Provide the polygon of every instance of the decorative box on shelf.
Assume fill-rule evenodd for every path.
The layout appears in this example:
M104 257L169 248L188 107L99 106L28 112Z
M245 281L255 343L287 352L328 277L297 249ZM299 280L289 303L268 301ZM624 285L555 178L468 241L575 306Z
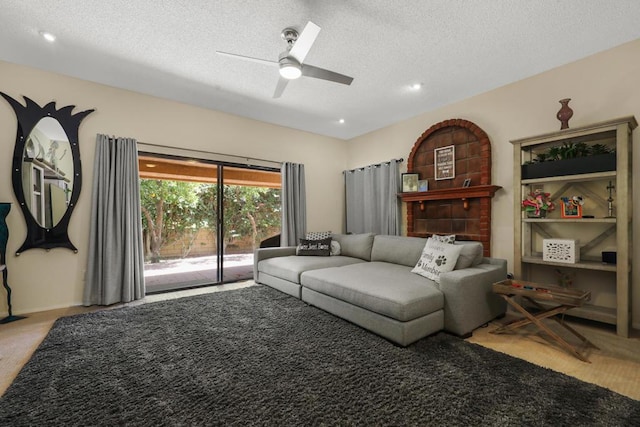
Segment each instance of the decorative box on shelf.
M580 253L577 244L577 240L569 239L543 239L543 261L573 264L580 261Z

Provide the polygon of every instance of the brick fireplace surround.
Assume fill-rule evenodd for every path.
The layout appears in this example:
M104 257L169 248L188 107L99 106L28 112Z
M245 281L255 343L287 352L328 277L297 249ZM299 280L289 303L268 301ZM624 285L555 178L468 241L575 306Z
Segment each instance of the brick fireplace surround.
M418 138L409 156L407 167L409 173L418 173L420 179L428 179L428 192L402 193L401 197L407 204L407 235L412 236L425 237L435 234L456 234L458 240L474 240L483 243L485 256L490 256L491 226L491 198L500 187L491 185L491 148L489 139L486 133L472 122L461 119L450 119L433 125ZM434 149L455 145L455 175L453 179L435 180L434 171ZM463 188L463 183L467 178L471 180L471 187Z

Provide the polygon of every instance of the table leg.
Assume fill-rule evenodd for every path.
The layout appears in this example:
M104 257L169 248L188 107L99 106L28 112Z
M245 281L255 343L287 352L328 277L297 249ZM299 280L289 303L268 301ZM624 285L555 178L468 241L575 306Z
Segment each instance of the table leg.
M573 328L565 323L563 319L560 319L556 317L551 318L577 337L584 343L590 346L595 349L599 350L599 348L589 340ZM544 311L544 307L533 300L529 298L526 298L539 309Z
M518 326L522 326L529 323L533 323L546 333L562 347L577 358L585 362L590 363L590 361L579 352L570 344L542 323L541 319L546 318L565 311L573 306L562 306L540 313L536 317L530 313L510 296L506 295L502 295L508 303L528 319L528 321L524 323L519 321L515 323L522 323ZM500 333L502 328L500 328L493 333ZM513 328L509 328L506 330L515 329Z

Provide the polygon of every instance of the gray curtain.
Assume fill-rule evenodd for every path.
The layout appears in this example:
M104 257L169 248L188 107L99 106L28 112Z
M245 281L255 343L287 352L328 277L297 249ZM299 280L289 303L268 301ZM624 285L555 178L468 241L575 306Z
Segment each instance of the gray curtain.
M142 234L137 144L136 139L126 138L112 138L98 133L96 143L96 151L94 169L88 266L84 297L84 305L108 305L121 302L128 302L143 298L145 294L144 275L144 260Z
M306 204L305 181L304 164L299 164L284 162L281 169L282 187L281 193L282 209L282 219L281 246L293 246L297 245L300 238L304 238L306 231Z
M346 232L351 233L361 233L370 232L378 234L395 235L400 235L400 204L397 197L399 189L399 170L398 163L403 160L393 160L389 162L344 172L346 197Z

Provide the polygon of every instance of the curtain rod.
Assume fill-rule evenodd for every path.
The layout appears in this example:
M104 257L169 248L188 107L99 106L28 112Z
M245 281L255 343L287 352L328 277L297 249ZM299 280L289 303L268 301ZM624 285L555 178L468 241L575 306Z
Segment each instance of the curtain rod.
M356 171L359 171L367 169L365 168L369 168L373 167L374 168L379 167L383 165L388 165L392 162L394 161L398 163L402 163L404 161L404 157L399 159L393 159L389 161L376 164L370 165L363 167L343 171L343 173L352 173Z
M265 159L256 158L244 156L233 155L221 153L210 151L186 148L166 145L162 145L138 141L139 146L140 145L152 147L164 148L180 150L206 154L215 155L234 158L238 159L242 159L246 161L254 161L270 163L275 164L281 166L283 162L279 162L271 160Z

